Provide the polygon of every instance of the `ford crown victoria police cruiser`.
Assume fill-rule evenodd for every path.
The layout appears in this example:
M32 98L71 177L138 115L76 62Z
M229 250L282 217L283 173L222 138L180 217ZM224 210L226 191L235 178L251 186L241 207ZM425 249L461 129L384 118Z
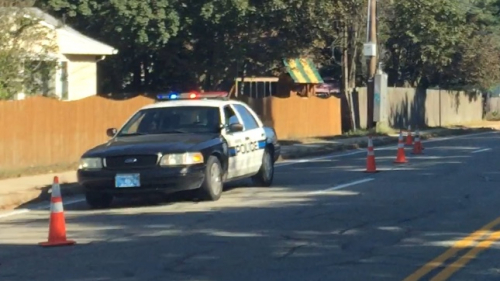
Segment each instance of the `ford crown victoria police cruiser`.
M186 190L197 191L199 198L207 200L219 200L223 190L223 183L244 178L251 178L254 184L260 186L271 186L274 175L274 164L280 154L280 148L274 128L265 127L255 112L244 103L227 99L227 92L174 94L158 95L161 101L144 107L131 116L121 129L108 129L107 133L111 138L108 142L91 149L82 155L77 173L78 181L85 189L87 203L94 208L108 207L115 196L154 192L169 193Z

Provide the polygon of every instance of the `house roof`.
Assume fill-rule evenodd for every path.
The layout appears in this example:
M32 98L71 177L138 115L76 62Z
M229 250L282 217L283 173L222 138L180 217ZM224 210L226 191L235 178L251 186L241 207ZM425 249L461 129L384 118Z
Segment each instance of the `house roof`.
M37 8L31 8L26 8L27 14L26 16L33 16L41 20L41 23L50 28L56 30L58 37L59 52L63 54L84 55L110 55L117 54L118 50L111 46L98 41L87 36L70 27L54 17L43 11Z

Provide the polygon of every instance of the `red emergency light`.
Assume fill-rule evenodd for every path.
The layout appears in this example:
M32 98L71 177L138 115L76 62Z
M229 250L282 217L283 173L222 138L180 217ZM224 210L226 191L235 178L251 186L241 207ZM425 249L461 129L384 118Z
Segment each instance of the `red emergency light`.
M200 100L201 99L227 99L228 97L228 92L218 91L220 92L199 92L193 91L191 92L179 93L173 92L166 94L161 94L157 95L157 100L159 101L178 100L186 100L190 99L191 100L196 99Z

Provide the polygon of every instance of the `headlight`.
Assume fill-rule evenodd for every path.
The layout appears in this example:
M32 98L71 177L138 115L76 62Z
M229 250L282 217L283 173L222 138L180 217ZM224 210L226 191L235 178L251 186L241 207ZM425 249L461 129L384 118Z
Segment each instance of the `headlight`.
M103 167L102 160L101 158L83 158L81 159L80 160L79 169L100 169Z
M203 155L200 153L185 153L181 154L170 154L162 156L160 163L161 166L168 166L185 165L189 165L203 163L204 161Z

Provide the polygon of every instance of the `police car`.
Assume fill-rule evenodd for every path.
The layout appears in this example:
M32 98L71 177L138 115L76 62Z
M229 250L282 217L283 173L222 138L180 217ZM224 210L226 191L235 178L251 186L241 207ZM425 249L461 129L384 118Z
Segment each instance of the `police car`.
M228 92L219 92L203 93L191 92L189 93L173 93L158 95L158 102L144 107L131 116L120 129L111 128L107 130L110 141L89 150L82 155L77 173L79 185L84 186L87 204L95 208L104 208L110 206L114 197L125 195L156 192L167 194L179 191L192 190L196 192L198 198L215 201L221 197L224 183L250 177L254 185L266 187L272 185L274 174L274 165L280 154L280 148L274 128L264 126L257 114L244 103L227 99Z

